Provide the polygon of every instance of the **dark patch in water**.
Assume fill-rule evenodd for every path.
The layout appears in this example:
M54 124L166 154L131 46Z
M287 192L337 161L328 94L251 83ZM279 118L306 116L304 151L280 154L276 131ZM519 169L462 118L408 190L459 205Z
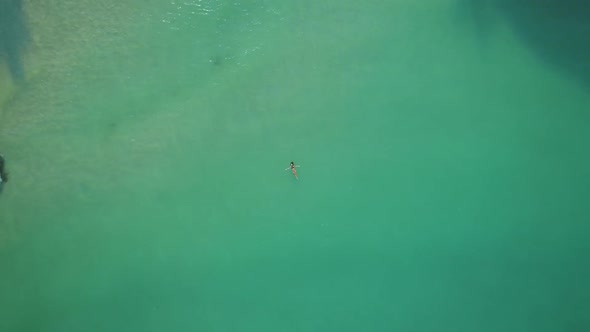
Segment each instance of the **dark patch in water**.
M586 86L590 86L590 2L585 0L460 0L459 4L472 9L471 14L485 32L490 22L486 20L482 21L482 10L492 10L509 23L528 48L538 57L547 63L560 69L574 77Z
M0 180L1 178L0 185L0 193L2 190L3 184L7 182L8 180L8 173L5 168L5 160L0 154Z
M14 82L20 82L24 80L24 69L22 61L22 54L29 40L29 34L23 10L22 0L0 0L0 63L5 62L9 69L12 78Z

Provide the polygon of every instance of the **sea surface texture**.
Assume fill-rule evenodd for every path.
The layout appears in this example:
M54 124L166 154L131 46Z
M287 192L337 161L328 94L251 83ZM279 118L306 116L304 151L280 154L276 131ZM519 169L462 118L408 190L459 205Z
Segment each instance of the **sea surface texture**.
M333 332L590 332L590 4L579 0L324 0L0 0L0 148L10 177L0 192L0 332L219 332ZM298 165L298 181L287 168L292 160Z

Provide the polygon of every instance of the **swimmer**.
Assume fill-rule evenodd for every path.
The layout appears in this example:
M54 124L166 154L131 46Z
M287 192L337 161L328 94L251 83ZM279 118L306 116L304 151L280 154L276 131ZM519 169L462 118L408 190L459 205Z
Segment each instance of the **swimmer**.
M295 165L293 161L290 163L290 167L289 167L284 170L288 170L291 169L293 174L298 181L297 170L296 172L296 167L300 167L300 165Z

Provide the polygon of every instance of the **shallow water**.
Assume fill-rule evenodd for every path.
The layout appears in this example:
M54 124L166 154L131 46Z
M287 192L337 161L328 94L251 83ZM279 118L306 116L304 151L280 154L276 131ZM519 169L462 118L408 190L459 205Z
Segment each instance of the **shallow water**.
M0 106L0 152L6 156L11 177L0 197L0 328L7 331L271 331L499 331L577 331L590 325L587 281L590 271L582 259L589 251L589 194L590 95L577 80L538 58L502 16L484 31L457 1L338 2L275 4L265 1L230 2L222 1L30 1L23 3L31 39L23 62L26 79ZM284 168L293 160L300 165L298 182Z

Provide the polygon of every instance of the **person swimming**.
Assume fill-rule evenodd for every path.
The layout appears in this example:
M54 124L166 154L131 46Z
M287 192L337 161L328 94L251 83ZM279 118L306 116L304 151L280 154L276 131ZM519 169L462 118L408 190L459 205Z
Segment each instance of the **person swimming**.
M9 181L8 180L8 175L5 169L5 162L4 158L0 155L0 183Z
M297 180L298 178L296 168L296 167L300 167L300 165L295 165L293 161L290 163L290 167L289 167L284 170L288 170L291 169L293 174Z

